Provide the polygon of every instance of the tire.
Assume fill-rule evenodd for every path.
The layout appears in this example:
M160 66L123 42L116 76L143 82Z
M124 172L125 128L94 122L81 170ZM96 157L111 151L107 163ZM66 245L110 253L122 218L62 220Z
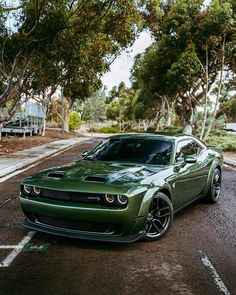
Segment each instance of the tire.
M164 236L169 229L173 219L174 213L173 206L169 198L163 193L159 192L153 199L152 204L151 204L147 214L146 223L146 230L144 240L149 241L153 241L158 240Z
M211 182L210 187L206 196L205 199L208 203L216 203L218 200L220 196L221 188L221 179L222 179L221 175L221 171L217 168L216 168L213 173L211 180Z

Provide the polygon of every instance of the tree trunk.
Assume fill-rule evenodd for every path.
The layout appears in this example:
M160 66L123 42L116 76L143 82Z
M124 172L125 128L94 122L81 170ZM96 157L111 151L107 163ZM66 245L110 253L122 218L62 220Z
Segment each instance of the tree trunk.
M64 118L64 130L67 134L69 131L69 126L70 112L71 111L67 110L66 111Z
M148 121L149 120L143 120L144 131L146 132L148 128L148 124L149 126Z
M160 130L160 120L163 116L165 112L165 100L162 96L161 99L161 103L160 107L159 107L155 118L156 128L157 131Z
M209 75L208 70L209 72L208 61L208 48L206 44L206 67L205 71L206 79L206 83L205 98L204 115L202 127L200 137L201 141L203 138L203 136L205 131L207 116L208 99L208 92L209 88L208 90L209 84Z
M67 100L68 104L64 106L64 130L67 134L69 131L69 122L70 116L72 109L73 105L75 101L74 99L67 98Z
M169 102L169 101L164 95L163 99L164 99L163 111L166 113L164 114L165 120L165 127L167 127L171 125L171 117L173 105L173 102ZM165 109L166 107L166 111Z
M171 125L171 118L172 112L172 108L168 103L167 105L167 111L165 115L165 126L167 127Z
M222 86L223 80L223 76L225 60L225 42L226 36L224 36L222 47L222 58L221 63L220 76L218 88L215 105L212 117L210 121L210 123L204 136L203 141L205 141L208 137L211 131L213 124L215 121L217 110L217 108L219 101L221 93Z
M0 123L0 143L2 140L2 129L3 125L4 124Z
M42 132L41 136L43 136L44 138L46 131L46 127L47 115L47 111L48 107L43 106L44 117L42 123Z
M192 135L192 125L189 123L185 123L185 125L182 133L188 135Z
M193 114L193 109L191 103L191 99L188 97L182 97L183 105L183 111L184 125L183 134L192 135L192 122L191 122Z

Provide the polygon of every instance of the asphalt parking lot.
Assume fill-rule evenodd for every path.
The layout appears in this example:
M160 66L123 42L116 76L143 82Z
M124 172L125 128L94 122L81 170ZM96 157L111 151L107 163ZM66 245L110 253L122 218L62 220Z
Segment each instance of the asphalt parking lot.
M21 225L23 218L18 199L19 184L27 176L43 169L69 163L78 159L82 153L98 143L94 140L90 140L52 158L46 160L16 176L0 183L0 295L17 294L83 294L141 294L149 295L156 294L205 294L209 295L222 294L236 294L236 172L224 168L222 195L220 201L215 205L210 205L200 201L187 208L176 216L170 232L162 240L150 243L138 242L131 244L118 244L76 240L56 237L39 233L28 233Z

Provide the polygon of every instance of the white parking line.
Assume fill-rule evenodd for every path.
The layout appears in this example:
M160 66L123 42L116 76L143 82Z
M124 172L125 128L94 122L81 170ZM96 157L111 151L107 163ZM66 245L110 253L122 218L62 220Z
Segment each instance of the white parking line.
M0 245L0 249L14 249L19 246L17 245Z
M17 245L16 246L12 252L2 261L0 263L0 268L2 268L9 267L14 260L22 250L27 243L31 240L35 233L34 231L30 231L26 237Z
M226 295L230 295L230 291L228 290L226 286L222 280L214 267L209 259L204 252L200 251L198 251L198 253L203 264L209 271L216 285L221 292Z

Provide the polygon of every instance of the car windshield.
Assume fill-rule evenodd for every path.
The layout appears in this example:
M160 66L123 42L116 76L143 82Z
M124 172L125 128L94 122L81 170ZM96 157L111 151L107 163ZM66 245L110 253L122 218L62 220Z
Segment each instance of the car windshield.
M169 165L172 151L172 144L170 141L166 141L157 139L141 139L119 138L112 138L105 141L100 144L93 150L83 159L88 160L111 161L120 162L130 162L146 164L161 165Z

